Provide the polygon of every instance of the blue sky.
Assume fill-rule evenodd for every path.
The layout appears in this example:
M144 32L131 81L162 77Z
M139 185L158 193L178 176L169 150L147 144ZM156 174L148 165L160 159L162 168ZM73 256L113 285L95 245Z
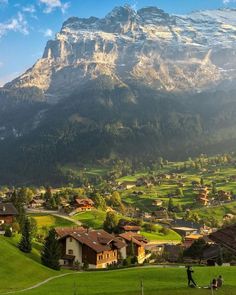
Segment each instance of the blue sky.
M229 7L236 8L236 0L125 0L127 1L119 0L0 0L0 86L17 76L34 64L37 59L42 55L47 40L52 39L57 31L59 31L63 21L71 16L86 17L92 16L102 17L108 13L113 7L128 4L132 6L136 9L147 6L156 6L170 13L184 14L194 10L213 9L225 7Z

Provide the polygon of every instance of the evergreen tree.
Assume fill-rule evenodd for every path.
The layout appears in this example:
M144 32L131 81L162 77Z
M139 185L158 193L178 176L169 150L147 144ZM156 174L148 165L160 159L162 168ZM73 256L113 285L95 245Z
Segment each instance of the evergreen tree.
M28 218L27 217L24 221L22 231L22 236L18 246L21 251L26 253L30 253L32 249L32 242L31 231L31 227L30 222Z
M111 233L117 230L118 220L118 219L117 215L113 212L109 211L111 212L107 212L105 221L104 222L103 226L104 230L110 233Z
M45 239L45 240L42 252L41 257L42 264L48 267L53 269L58 270L60 269L59 258L60 260L60 255L61 251L60 250L60 246L56 236L56 232L55 229L51 229L48 234L48 235Z

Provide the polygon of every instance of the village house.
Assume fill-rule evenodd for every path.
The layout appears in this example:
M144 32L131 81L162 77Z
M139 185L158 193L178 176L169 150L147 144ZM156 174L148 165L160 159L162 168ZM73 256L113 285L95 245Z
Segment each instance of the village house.
M13 221L14 223L14 219L18 214L18 213L16 209L12 203L0 203L0 228L3 225L12 225Z
M148 241L144 236L134 233L130 232L126 232L126 233L119 234L119 236L126 244L127 245L126 250L126 257L129 256L136 256L138 261L138 263L143 263L146 257L145 247L148 242Z
M119 226L119 231L123 233L126 232L130 232L134 233L139 234L141 230L141 226L137 225L137 223L130 221L126 221L124 220L123 222L119 222L118 228Z
M45 200L41 199L32 199L29 203L28 207L33 209L38 208L40 208L44 207L45 203Z
M154 201L153 199L152 206L157 206L158 207L162 206L163 202L161 199L155 199Z
M153 213L152 211L152 217L157 220L161 221L165 220L169 220L169 216L166 208L162 207L159 207L157 211L156 209Z
M126 244L121 239L117 238L103 230L92 230L79 227L77 228L57 228L56 230L61 246L61 257L60 262L62 266L73 267L76 263L81 265L87 264L90 269L101 268L106 268L111 265L116 265L119 260L126 258Z
M236 233L236 224L229 226L221 229L217 231L210 234L209 237L212 241L221 246L229 251L234 254L236 254L236 239L235 241Z
M75 204L74 204L76 212L78 212L91 211L94 207L94 203L91 199L87 198L83 198L83 199L76 198L75 200Z

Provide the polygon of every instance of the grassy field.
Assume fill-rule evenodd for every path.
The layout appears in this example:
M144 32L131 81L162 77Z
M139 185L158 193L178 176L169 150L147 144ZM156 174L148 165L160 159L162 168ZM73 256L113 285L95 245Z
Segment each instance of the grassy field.
M205 208L204 208L193 210L193 212L197 212L200 217L201 218L205 218L211 216L217 219L217 220L221 220L223 215L230 213L236 215L236 202L232 202L232 203L225 204L220 206Z
M168 230L170 231L165 235L157 231L158 232L151 232L151 233L143 231L140 233L143 235L150 241L181 241L181 239L180 235L172 230Z
M144 295L187 295L191 294L198 295L212 294L210 290L198 289L190 289L186 287L186 270L183 268L139 268L141 269L117 270L118 271L80 273L54 280L34 290L24 292L24 294L30 295L59 294L68 295L72 294L89 295L104 295L108 294L125 295L134 295L141 294L140 285L141 280L143 280L144 290ZM207 286L212 278L220 274L224 275L225 285L215 293L221 295L236 295L236 282L235 278L236 274L236 268L231 267L225 268L211 268L203 267L201 268L195 268L195 279L200 286Z
M47 228L54 227L60 227L73 226L74 224L74 223L68 220L66 220L62 218L56 216L45 214L32 214L31 217L32 217L36 220L38 229L40 230L45 227L49 227Z
M111 294L124 295L133 295L140 294L140 281L143 280L145 295L187 295L191 294L196 295L200 295L211 294L210 290L196 289L188 289L186 286L186 271L184 268L168 267L164 268L156 267L148 267L146 268L140 268L110 271L95 272L75 273L71 275L53 280L37 288L23 293L28 295L61 294L65 295L70 294L93 295ZM0 237L0 263L1 267L0 272L0 294L7 292L20 290L34 285L50 277L56 276L65 272L63 271L57 272L49 269L43 266L32 258L31 254L24 254L17 249L14 239ZM222 289L217 291L216 294L225 295L236 295L236 267L195 267L194 277L200 287L208 285L210 280L220 274L223 275L225 283Z
M0 236L0 292L2 293L8 291L21 289L37 283L50 277L58 274L58 272L49 269L36 262L40 260L39 253L39 249L34 248L31 254L25 254L19 251L20 250L16 247L17 239L4 238Z
M106 215L106 212L99 210L94 210L90 211L81 213L78 214L73 217L75 220L79 220L82 224L93 228L95 229L99 229L103 227L103 223L105 219Z
M236 167L232 164L226 164L222 165L218 165L213 165L204 170L198 169L188 169L183 172L176 172L180 176L181 174L181 181L183 185L181 189L183 193L183 197L176 197L176 191L179 189L179 178L169 179L162 179L159 185L153 185L149 187L143 186L125 190L121 193L122 199L127 205L135 206L136 207L143 211L149 212L153 211L157 208L152 205L153 200L160 199L166 204L168 203L169 199L168 195L172 194L175 195L173 199L174 205L180 205L185 208L189 208L196 211L201 218L215 217L221 223L223 219L223 216L227 213L236 214L236 202L226 203L220 207L208 208L203 207L196 202L197 193L193 190L192 181L198 181L199 183L202 177L205 185L210 185L215 181L217 190L223 190L227 192L232 192L236 196L236 181L232 180L231 177L236 175ZM175 168L184 164L180 162L178 163L171 162L155 173L169 174L174 171ZM144 172L139 172L133 175L129 175L116 180L120 182L125 181L134 181L143 176L148 176L148 174ZM134 191L139 192L139 194L134 194Z

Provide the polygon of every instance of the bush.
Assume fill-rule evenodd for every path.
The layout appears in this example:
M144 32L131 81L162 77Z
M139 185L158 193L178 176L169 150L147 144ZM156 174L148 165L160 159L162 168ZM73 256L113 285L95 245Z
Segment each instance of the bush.
M159 231L161 234L166 235L168 234L170 230L168 228L164 227L162 227Z
M131 258L131 264L137 264L138 263L138 259L137 256L135 256Z
M12 237L12 230L10 226L6 226L4 236L7 237Z

